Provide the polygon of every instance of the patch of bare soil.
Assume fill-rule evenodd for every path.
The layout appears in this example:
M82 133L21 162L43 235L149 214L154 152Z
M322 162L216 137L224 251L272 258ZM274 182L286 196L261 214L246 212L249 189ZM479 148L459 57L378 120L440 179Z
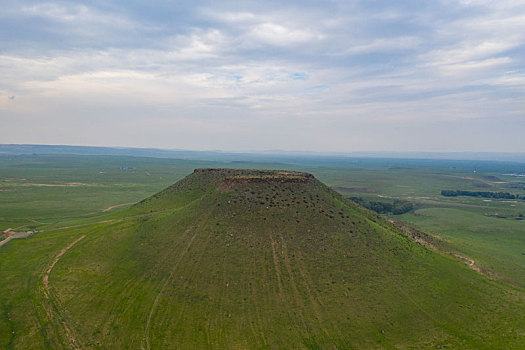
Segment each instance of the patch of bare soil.
M134 202L129 202L131 203L124 203L116 205L110 206L106 208L101 210L102 212L106 212L116 208L128 205L134 204Z
M20 184L19 186L43 187L94 187L103 186L99 184L77 183L79 182L70 182L68 183L56 183L52 184L32 183L28 183Z
M477 266L475 260L463 254L459 253L454 253L453 255L458 258L466 262L467 264L471 269L480 273L484 273L483 272L479 266Z
M386 218L389 222L393 224L401 230L404 234L415 242L428 248L434 250L441 250L437 246L435 242L433 242L433 238L411 226L405 224L399 221L392 218Z

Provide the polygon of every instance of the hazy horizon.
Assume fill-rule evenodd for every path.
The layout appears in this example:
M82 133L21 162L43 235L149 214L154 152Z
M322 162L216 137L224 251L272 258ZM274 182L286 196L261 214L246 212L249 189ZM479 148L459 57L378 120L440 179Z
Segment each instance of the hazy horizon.
M124 155L168 158L211 159L217 157L221 158L226 157L231 160L251 161L252 157L276 160L286 159L288 161L296 157L301 158L307 158L370 159L374 158L381 159L417 160L486 161L493 161L525 163L525 152L449 152L393 151L372 151L338 152L269 149L265 150L231 150L209 149L158 148L115 146L71 145L41 144L0 144L0 154L44 154L99 155Z

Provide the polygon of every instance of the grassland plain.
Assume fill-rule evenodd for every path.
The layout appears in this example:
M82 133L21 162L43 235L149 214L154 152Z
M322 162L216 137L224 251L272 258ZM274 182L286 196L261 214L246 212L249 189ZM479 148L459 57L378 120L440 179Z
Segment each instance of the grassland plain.
M64 226L103 220L119 209L145 198L189 174L194 168L208 166L272 169L284 168L308 171L347 197L363 197L368 200L391 201L395 199L408 200L415 205L415 211L399 217L438 235L453 244L464 254L475 256L476 262L485 268L521 285L525 284L525 221L514 220L525 213L525 201L510 202L467 197L446 198L440 195L442 189L458 189L478 191L502 191L525 195L525 182L519 178L504 174L523 172L524 166L516 163L380 159L316 160L300 159L292 164L245 162L240 161L230 162L164 159L124 156L26 155L0 155L0 229L17 228L28 230Z
M135 203L155 193L179 180L199 167L225 165L217 162L206 161L119 156L32 155L0 155L0 230L21 226L25 229L34 229L55 226L64 226L69 223L77 223L79 219L88 222L93 218L113 212L118 209ZM267 163L263 164L250 163L250 167L271 168L284 167L280 164ZM230 167L244 167L246 163L234 163Z
M525 302L522 288L476 273L454 260L412 242L379 216L354 204L313 178L299 173L267 173L229 171L198 171L148 199L112 214L114 221L65 229L51 230L30 239L14 241L0 250L0 300L3 306L0 321L0 345L9 348L238 348L459 348L483 349L524 347ZM47 289L43 280L49 274Z
M129 157L111 157L45 155L35 156L30 155L10 156L0 156L0 228L16 227L23 224L34 228L71 219L102 215L104 210L118 204L133 203L152 194L181 178L193 170L199 163L180 160L156 159Z

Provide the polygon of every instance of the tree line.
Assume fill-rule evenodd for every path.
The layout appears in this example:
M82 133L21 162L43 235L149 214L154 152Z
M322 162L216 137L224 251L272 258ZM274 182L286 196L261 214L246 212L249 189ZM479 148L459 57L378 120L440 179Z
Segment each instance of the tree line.
M442 190L441 193L442 196L451 197L463 196L480 197L486 198L503 199L519 199L521 196L513 194L506 192L494 192L476 191L454 190Z
M350 197L351 200L377 213L382 214L387 214L400 215L408 212L413 210L413 204L407 201L395 199L393 202L387 202L371 201L365 200L361 197Z

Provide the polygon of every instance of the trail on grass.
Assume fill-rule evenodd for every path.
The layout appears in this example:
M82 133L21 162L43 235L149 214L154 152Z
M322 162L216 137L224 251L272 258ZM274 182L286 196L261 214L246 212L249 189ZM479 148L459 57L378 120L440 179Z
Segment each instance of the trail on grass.
M35 233L40 232L45 232L61 230L66 229L82 227L92 225L107 223L118 222L134 218L153 215L169 211L175 211L172 209L163 209L165 210L160 210L144 214L140 214L128 216L112 219L108 219L100 221L86 223L67 226L44 229L35 232ZM179 210L179 208L175 209L175 210ZM130 203L125 203L128 204Z
M445 253L449 252L453 256L465 262L470 269L482 274L486 275L495 276L499 278L504 278L489 271L484 271L473 258L463 253L458 252L451 248L447 249L439 247L428 239L427 235L421 232L417 229L399 221L391 218L387 218L387 222L388 221L393 224L397 227L409 238L415 242L428 248L439 253Z
M0 247L7 244L10 241L14 239L22 238L26 238L33 234L34 233L29 231L27 232L18 232L14 233L6 238L4 240L0 241Z
M67 323L58 310L58 306L59 302L53 297L49 288L49 276L54 267L65 253L70 250L73 246L86 237L86 235L83 235L71 243L66 247L60 251L46 271L42 279L43 286L44 290L44 296L47 301L42 303L50 320L56 320L63 328L65 332L69 345L75 349L79 349L76 339L71 328ZM54 304L55 308L52 308Z
M467 263L468 267L473 270L480 273L484 273L483 272L479 266L477 265L475 260L466 255L459 253L454 253L454 256L463 260ZM486 273L489 274L490 276L490 273Z
M52 270L61 257L78 242L86 237L86 235L83 235L63 249L61 251L55 258L54 260L46 272L46 273L43 278L44 289L45 288L49 293L48 283L49 275Z
M106 223L121 221L127 218L128 217L124 217L124 218L115 219L111 219L95 222L67 226L54 228L40 230L35 232L46 232L60 230L66 229L75 228L92 225Z
M150 349L149 336L149 330L151 326L151 321L161 296L163 295L166 288L170 281L172 281L174 275L177 268L179 264L190 248L193 242L197 235L196 232L191 238L188 244L184 250L179 257L172 271L166 280L161 289L157 295L151 308L149 313L144 332L144 336L145 340L146 348L148 350Z
M132 204L136 203L135 202L131 202L129 203L124 203L111 206L110 206L106 208L101 210L103 212L107 212L115 208L116 208Z

